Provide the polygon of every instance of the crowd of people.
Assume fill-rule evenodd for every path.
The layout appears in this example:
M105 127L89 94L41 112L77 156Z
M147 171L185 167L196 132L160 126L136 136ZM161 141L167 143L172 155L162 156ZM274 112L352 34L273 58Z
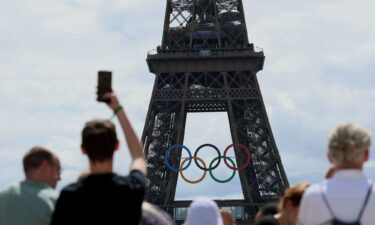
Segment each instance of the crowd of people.
M101 224L158 225L175 225L173 219L165 212L156 206L144 201L146 185L146 162L141 141L137 137L118 99L114 93L108 93L103 96L109 100L107 104L117 117L126 140L131 158L130 173L126 176L121 176L113 172L113 158L115 151L119 149L119 142L114 124L108 120L94 120L87 122L82 131L81 151L88 157L90 169L87 173L82 174L76 182L67 186L58 194L55 190L56 185L60 178L61 169L59 157L50 150L40 146L34 147L25 154L23 161L25 180L11 186L0 192L0 225L70 225ZM328 146L328 157L331 167L323 181L316 184L302 182L292 186L285 190L278 203L271 203L260 209L255 218L255 223L259 225L288 225L355 224L370 225L375 223L375 200L373 182L364 175L363 166L369 160L370 137L369 132L358 124L344 123L335 128L330 136ZM188 209L184 225L233 225L235 221L230 212L219 209L218 205L212 199L202 198L192 202Z

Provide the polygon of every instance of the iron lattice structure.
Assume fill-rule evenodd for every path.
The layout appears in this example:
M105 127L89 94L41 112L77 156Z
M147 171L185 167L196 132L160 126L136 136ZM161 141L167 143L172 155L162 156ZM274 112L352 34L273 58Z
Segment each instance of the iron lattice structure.
M243 7L241 0L167 0L162 43L155 51L148 54L147 61L150 71L156 75L154 86L142 138L148 163L148 201L158 205L174 207L176 205L174 200L178 174L168 170L164 164L164 152L171 144L183 144L186 118L187 113L198 112L227 112L228 116L233 143L240 143L250 147L252 156L252 164L239 173L244 198L243 205L250 206L248 214L251 218L259 205L272 201L276 201L288 183L275 142L267 116L256 75L257 71L262 70L264 62L264 53L254 49L253 45L248 40ZM246 159L246 155L240 150L235 149L237 164L242 164ZM171 161L177 165L181 154L181 149L175 149L171 155Z

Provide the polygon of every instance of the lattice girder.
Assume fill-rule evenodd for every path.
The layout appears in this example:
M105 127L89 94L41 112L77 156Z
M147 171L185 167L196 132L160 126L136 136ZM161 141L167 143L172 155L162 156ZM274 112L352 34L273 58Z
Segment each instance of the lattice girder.
M165 204L165 197L163 193L163 188L169 184L171 177L176 176L176 174L171 172L165 167L164 160L164 154L161 154L173 143L179 142L178 137L179 130L181 126L181 122L184 122L185 118L181 116L181 101L166 101L164 102L156 101L151 104L147 120L143 134L143 140L145 144L145 152L147 160L148 177L147 181L148 193L147 195L151 202L158 204ZM174 150L172 155L177 157L181 153L181 150ZM171 160L176 164L179 163L175 160Z
M264 195L267 199L271 196L278 197L282 192L284 187L288 186L288 183L284 182L286 179L284 171L280 171L281 162L280 157L271 146L275 146L275 143L271 143L273 139L267 125L268 121L264 118L265 112L262 100L258 99L259 100L242 100L234 101L233 108L235 116L235 120L238 128L239 138L242 143L246 143L252 151L254 169L256 178L250 177L248 178L258 181L258 187L259 193L255 194L262 199ZM248 173L251 177L254 174ZM267 147L266 154L264 149ZM264 178L263 180L259 179L260 177Z
M161 48L163 50L209 49L242 48L250 47L248 43L247 33L244 15L242 11L242 3L237 0L168 0L164 28L163 40Z

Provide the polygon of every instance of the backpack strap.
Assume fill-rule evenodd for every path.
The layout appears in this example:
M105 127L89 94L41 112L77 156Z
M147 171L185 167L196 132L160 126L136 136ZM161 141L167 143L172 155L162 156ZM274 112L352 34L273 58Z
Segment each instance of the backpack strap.
M321 194L324 201L330 213L333 218L337 218L336 217L331 207L325 194L324 193L323 188L323 184L320 185L321 190Z
M357 220L357 221L361 221L360 220L367 205L367 204L372 192L373 182L371 182L368 189L365 199L359 214ZM337 218L334 213L330 205L326 196L323 191L323 185L321 185L321 194L324 201L330 213L333 218Z
M361 221L360 220L362 216L366 206L367 206L367 204L372 192L373 182L371 182L369 186L368 191L366 195L366 197L363 204L358 217L357 221Z

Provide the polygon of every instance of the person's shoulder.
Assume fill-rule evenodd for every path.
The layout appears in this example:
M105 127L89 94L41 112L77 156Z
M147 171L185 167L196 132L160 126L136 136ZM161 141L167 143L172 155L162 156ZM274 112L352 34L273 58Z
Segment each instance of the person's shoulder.
M317 204L322 201L322 195L323 191L326 187L327 183L326 184L326 180L322 181L323 182L313 184L305 190L305 191L302 198L301 206L304 205L309 205L313 204L313 205ZM302 206L301 208L303 208Z
M315 196L316 195L321 195L322 190L326 188L327 183L326 180L323 181L319 183L316 183L311 185L305 190L304 195L304 196L307 195Z
M19 183L14 183L5 188L4 190L0 191L0 196L4 196L9 195L20 193L20 183L18 182Z
M145 176L141 171L137 170L131 170L129 174L125 176L119 175L116 174L114 178L115 180L120 182L122 181L137 180L143 182L145 182L146 177Z
M71 202L69 203L80 201L82 194L82 183L81 181L77 181L79 182L72 183L64 187L61 191L58 198L57 203L58 204L66 204L67 202Z
M0 194L4 193L13 192L20 189L20 183L14 183L8 186L2 190L1 189Z
M82 188L83 186L83 182L82 181L78 181L73 183L72 183L66 186L62 189L61 193L72 193L79 192Z
M142 207L142 214L140 222L141 225L173 225L175 224L173 220L170 216L169 214L168 214L158 207L152 204L147 202L143 202Z
M271 215L267 215L263 217L255 224L258 225L279 225L278 221Z
M115 175L113 178L113 180L117 185L122 186L127 186L131 188L132 189L140 189L145 188L146 178L144 174L141 171L137 170L132 170L127 176Z

